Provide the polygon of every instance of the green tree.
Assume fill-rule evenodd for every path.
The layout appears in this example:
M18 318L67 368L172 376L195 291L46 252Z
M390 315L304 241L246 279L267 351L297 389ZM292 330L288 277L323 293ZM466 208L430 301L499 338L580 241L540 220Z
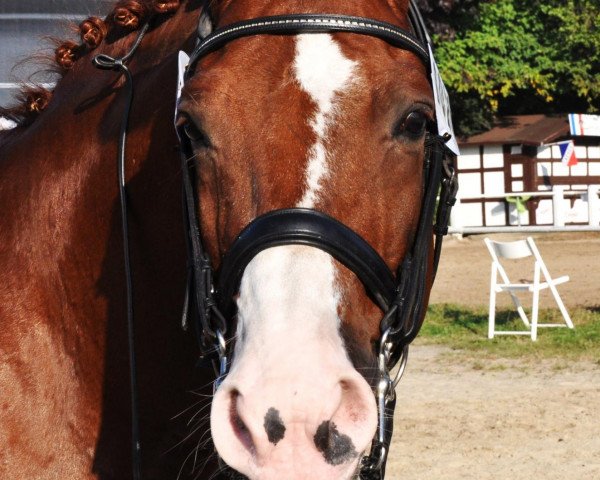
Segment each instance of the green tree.
M571 0L566 2L560 2L540 3L539 8L544 20L544 31L546 35L542 35L552 49L553 69L555 84L555 103L561 107L566 102L561 102L561 98L566 98L568 103L573 98L581 99L581 106L595 112L600 111L600 2L596 0Z
M597 0L498 0L482 1L466 0L450 2L422 1L429 4L430 16L434 21L433 29L437 60L453 101L454 122L459 134L468 135L488 128L494 115L537 113L596 112L600 110L600 4Z

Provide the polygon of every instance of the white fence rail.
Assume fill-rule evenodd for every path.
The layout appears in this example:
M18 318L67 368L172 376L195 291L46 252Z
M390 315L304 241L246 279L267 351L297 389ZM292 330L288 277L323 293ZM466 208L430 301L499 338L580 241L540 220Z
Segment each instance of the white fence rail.
M590 185L587 190L567 191L561 186L556 186L550 191L524 192L501 194L484 195L469 197L459 197L457 204L453 210L451 218L450 233L461 234L504 232L547 232L570 231L600 231L600 185ZM465 216L460 207L461 201L468 200L479 200L483 203L487 199L509 198L526 197L551 200L552 206L552 225L512 225L478 226L470 225L469 218ZM581 199L583 203L587 204L587 224L568 225L573 221L568 218L568 209L564 201L573 197ZM516 215L520 217L518 211Z

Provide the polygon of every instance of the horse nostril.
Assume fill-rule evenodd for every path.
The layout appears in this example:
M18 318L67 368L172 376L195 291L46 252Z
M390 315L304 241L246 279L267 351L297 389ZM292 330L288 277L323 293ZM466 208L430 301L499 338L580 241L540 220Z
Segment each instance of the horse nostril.
M339 432L336 425L331 421L324 421L318 428L314 436L314 442L316 447L323 455L327 463L336 466L349 461L357 457L357 453L354 445L350 437Z
M248 428L239 413L238 406L238 400L241 395L238 390L235 389L230 392L230 420L233 430L240 441L249 452L254 453L256 449L252 436Z

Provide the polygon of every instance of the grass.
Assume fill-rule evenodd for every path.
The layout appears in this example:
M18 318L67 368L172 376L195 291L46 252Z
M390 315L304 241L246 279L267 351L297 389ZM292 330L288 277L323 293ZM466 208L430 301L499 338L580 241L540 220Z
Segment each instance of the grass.
M449 304L430 305L420 336L419 343L444 345L457 350L474 351L496 357L514 358L519 357L560 358L572 360L587 360L600 364L600 307L573 309L570 313L576 329L560 328L539 328L537 342L532 342L529 336L498 336L491 340L487 339L488 312L486 307L476 308L466 307ZM514 310L500 310L496 312L497 330L524 330L523 324ZM540 310L540 323L559 323L563 320L558 309Z

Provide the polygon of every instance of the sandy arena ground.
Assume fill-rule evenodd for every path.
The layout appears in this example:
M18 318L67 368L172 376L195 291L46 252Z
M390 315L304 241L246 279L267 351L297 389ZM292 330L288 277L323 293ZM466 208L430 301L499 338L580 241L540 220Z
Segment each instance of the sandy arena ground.
M565 275L569 275L570 281L559 286L559 293L567 306L600 306L600 233L564 233L554 234L532 235L551 275L556 278ZM430 299L431 303L454 303L464 305L488 305L491 259L483 241L484 236L478 235L466 237L462 239L448 238L444 243L438 274ZM512 281L517 282L522 279L531 281L533 277L533 262L527 272L519 271L520 261L509 261L507 271ZM495 241L510 241L524 238L523 235L509 234L488 236ZM541 306L556 307L550 295L542 297ZM507 305L511 303L508 295L500 295L497 300Z
M492 361L438 347L418 345L418 340L411 352L408 369L398 389L399 399L395 417L395 432L387 478L402 480L531 480L600 480L600 365L589 362L570 363L559 358L537 362L499 359ZM561 234L534 237L552 276L570 275L572 281L558 288L567 306L600 306L600 234ZM432 303L448 302L466 305L486 305L488 300L490 259L480 235L461 240L450 239L443 254L438 279L432 295ZM554 307L551 297L543 297L543 305ZM532 278L526 273L516 271L517 279ZM508 240L516 237L493 235L493 239ZM511 341L513 337L505 337L502 341Z

